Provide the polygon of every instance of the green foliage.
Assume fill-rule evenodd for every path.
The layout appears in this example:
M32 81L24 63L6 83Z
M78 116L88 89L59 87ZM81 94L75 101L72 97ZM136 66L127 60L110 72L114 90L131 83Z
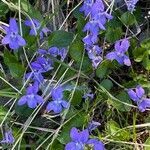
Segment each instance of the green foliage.
M122 30L122 25L120 21L115 17L113 17L115 18L107 23L107 28L105 36L108 42L112 43L115 42L115 41L120 39L123 33Z
M75 39L71 45L70 45L69 49L69 53L72 59L78 62L81 62L82 57L84 49L83 41L82 43L81 40L76 39L76 41Z
M90 15L85 16L80 10L81 4L77 7L77 2L73 1L62 1L58 5L58 1L51 2L43 0L39 1L35 0L4 0L0 2L0 20L1 40L7 33L2 26L9 23L9 18L15 17L20 31L22 28L22 33L27 45L23 48L21 47L17 50L11 50L7 44L1 44L0 57L0 122L4 121L2 127L8 124L13 131L17 145L14 149L35 149L41 144L40 149L49 149L46 147L50 144L50 150L63 150L66 144L71 141L70 134L71 127L75 127L80 130L87 129L89 121L97 121L102 124L95 130L90 133L90 138L101 139L105 144L107 150L124 150L122 149L132 150L134 146L128 146L127 142L142 142L146 144L150 144L150 139L144 131L149 130L149 127L139 128L141 124L147 126L150 119L148 109L145 113L139 112L137 105L143 100L139 100L138 103L132 101L127 92L127 88L134 88L140 84L145 90L145 95L141 98L150 97L150 83L149 79L150 73L150 48L149 27L149 17L144 15L148 13L147 9L142 8L147 4L141 5L142 9L136 7L133 12L126 11L125 6L118 7L119 3L115 1L115 3L108 1L105 4L105 11L114 17L108 21L106 18L106 25L104 15L95 22L97 20L92 20ZM21 96L25 95L24 88L35 82L32 78L27 82L25 78L26 73L33 71L36 78L37 73L36 69L31 68L31 63L36 61L39 56L52 60L52 64L53 70L39 72L44 77L44 81L39 84L38 95L43 97L44 102L41 108L30 109L26 104L22 106L18 106L17 102ZM102 54L93 54L97 57L102 56L103 60L96 69L92 66L92 62L87 53L86 46L83 39L87 34L92 34L89 32L83 32L83 28L88 21L93 21L95 28L91 27L94 32L99 27L95 25L101 22L107 30L98 30L97 35L98 39L92 45L88 45L91 51L95 52L92 46L99 45L102 49ZM111 61L106 59L106 54L113 51L116 41L125 38L129 39L130 43L130 48L125 54L130 57L132 66L121 65L116 61ZM63 95L56 95L61 99L71 103L68 111L65 107L60 114L55 114L53 111L47 112L46 108L48 103L54 100L50 90L60 85L63 89ZM68 51L67 57L62 61L59 56L54 57L49 54L37 54L38 49L43 49L47 50L51 47L66 48ZM38 19L42 26L37 29L37 37L29 34L31 28L25 25L24 22L27 19ZM40 40L40 33L44 27L48 27L50 31ZM95 95L91 100L90 96L85 101L83 97L86 93ZM22 95L18 95L17 89L21 89L23 87ZM6 145L5 149L12 149L12 144ZM44 68L46 64L36 64L40 69L41 65ZM116 54L121 58L123 54L119 52ZM146 135L145 139L141 140L142 134ZM61 100L54 104L59 105ZM144 150L149 150L149 147L145 147ZM88 145L85 149L91 149ZM54 30L61 27L61 30ZM16 35L13 33L10 38ZM69 62L73 62L70 66ZM48 89L46 93L43 92ZM61 26L63 21L63 27Z
M10 51L5 50L4 55L4 61L5 63L8 67L12 76L16 78L21 78L23 76L25 69L23 65L18 61L14 55L9 52Z
M106 38L108 42L114 42L119 39L121 38L122 34L122 29L120 27L114 28L109 27L106 32Z
M32 113L34 110L35 109L30 109L30 108L26 106L28 105L18 106L18 105L16 102L15 109L15 113L19 116L24 118L28 118Z
M107 60L106 60L102 62L98 67L96 71L96 76L100 78L103 78L110 73L110 69L112 66L111 62Z
M54 31L54 32L50 34L49 39L49 43L48 41L49 47L55 46L60 47L66 47L70 45L73 40L74 36L73 33L64 31L62 30L57 30L59 31Z
M136 47L133 52L134 60L137 62L142 62L143 67L147 70L150 70L150 61L149 57L150 53L150 39L144 39L146 40L142 41L140 47Z
M7 15L6 14L9 10L7 5L1 1L0 4L0 17Z
M136 21L135 16L131 13L129 12L125 12L121 17L121 19L122 23L126 25L127 26L133 25Z
M146 142L143 144L147 145L150 145L150 137L148 138L147 138ZM145 146L144 150L149 150L150 148L150 146Z
M31 18L36 18L34 19L42 20L42 16L39 10L38 10L30 4L28 0L23 0L19 1L22 3L20 3L21 7L22 11L23 11L28 14ZM18 0L13 0L16 5L18 6ZM12 9L13 11L13 8Z
M70 118L68 122L64 125L60 135L59 134L58 141L59 139L60 143L65 144L69 142L70 140L70 135L69 134L72 127L78 127L76 128L82 127L82 126L84 123L85 117L86 119L86 114L83 112L81 112L79 113L72 118Z
M119 140L128 141L130 138L131 137L130 132L124 129L121 129L118 123L112 120L108 122L107 121L106 129L109 135L111 135L111 138L115 140Z
M109 91L113 86L113 85L112 81L108 79L103 79L105 80L101 80L103 81L99 84L102 86L107 90Z
M131 110L131 106L129 106L131 103L131 101L127 93L123 91L122 91L115 97L119 100L118 101L111 99L109 99L109 103L113 105L113 107L114 107L118 110L122 112L127 112Z
M5 115L6 115L8 110L2 106L0 106L0 122L2 122L5 117Z

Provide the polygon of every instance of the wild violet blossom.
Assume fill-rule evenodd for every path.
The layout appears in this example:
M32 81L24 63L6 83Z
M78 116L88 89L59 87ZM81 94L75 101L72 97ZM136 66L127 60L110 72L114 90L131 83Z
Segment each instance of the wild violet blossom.
M84 12L85 16L89 15L89 23L88 21L83 30L83 31L88 33L86 37L82 39L85 45L85 49L87 50L88 55L92 62L93 67L96 68L97 68L101 61L102 61L101 52L99 54L98 49L101 51L102 51L100 47L97 45L98 39L98 37L100 30L105 30L105 25L107 21L108 20L112 19L112 16L105 11L104 5L102 0L85 0L82 7L81 6L80 11Z
M86 129L82 131L78 131L78 129L74 127L73 127L70 132L70 136L72 141L67 144L65 148L65 150L84 150L86 146L87 147L91 147L95 149L93 150L104 150L104 146L102 142L96 139L89 139L89 131Z
M32 69L35 71L42 72L46 72L53 69L52 64L53 66L53 62L48 58L42 57L38 56L40 57L37 57L36 61L32 62L31 65Z
M34 71L30 72L25 75L25 79L29 79L34 82L38 82L40 85L44 80L44 78L41 72L37 71Z
M150 108L150 98L148 98L146 97L144 89L139 85L134 89L128 89L128 91L127 91L130 98L137 104L140 111L143 112L148 108Z
M39 85L36 81L34 84L28 87L26 91L26 95L25 95L19 99L18 104L20 106L21 106L27 103L28 107L31 108L36 108L38 105L43 103L44 101L42 97L37 94L37 93L39 89Z
M120 65L124 65L123 64L127 66L130 66L131 64L131 62L128 56L125 54L129 48L130 44L128 40L126 39L122 39L124 40L120 40L115 43L115 51L113 52L111 52L106 55L106 59L111 60L116 60Z
M139 0L126 0L125 3L126 1L127 9L132 12L135 10L135 6Z
M56 47L50 47L48 50L40 49L38 51L39 54L44 55L50 55L54 57L55 57L59 56L61 59L62 62L66 57L67 55L67 49L66 48L62 48L60 49Z
M92 120L93 121L89 122L88 127L87 127L89 131L90 132L96 129L97 127L101 125L100 123Z
M15 140L14 138L11 130L9 130L5 132L4 135L4 139L3 137L2 141L0 141L1 144L12 144L16 141Z
M2 44L9 44L9 47L14 50L17 50L20 46L24 46L26 45L26 41L22 38L23 37L19 35L19 31L17 23L15 18L11 18L9 22L9 27L7 27L5 26L4 28L6 32L6 36L2 39Z
M62 86L61 88L60 86L52 90L52 101L48 103L47 108L46 106L46 110L49 112L50 111L54 111L54 113L60 113L63 109L64 108L68 108L69 106L69 102L68 102L64 100L63 99L63 91Z
M41 28L41 23L36 19L32 19L32 21L30 20L25 20L25 25L31 28L30 33L28 34L35 36L37 35L37 31ZM49 32L49 29L46 27L45 27L41 29L40 34L40 38L41 40L44 36L45 35Z

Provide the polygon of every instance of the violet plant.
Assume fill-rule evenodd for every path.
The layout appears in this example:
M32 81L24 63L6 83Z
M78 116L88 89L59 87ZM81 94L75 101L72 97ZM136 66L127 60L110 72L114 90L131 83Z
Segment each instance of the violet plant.
M149 139L147 135L149 118L148 116L150 105L149 78L150 62L149 57L150 41L148 38L149 27L144 25L148 22L148 16L145 16L147 9L143 13L143 7L149 5L144 2L140 14L136 9L142 2L136 0L114 1L95 0L71 1L36 1L8 1L2 0L0 3L1 12L0 10L0 28L1 34L0 39L1 43L0 60L0 128L9 123L10 129L2 133L1 139L0 143L3 149L23 149L80 150L93 150L132 149L144 147L148 143ZM145 138L140 140L144 134ZM143 130L136 130L140 127Z

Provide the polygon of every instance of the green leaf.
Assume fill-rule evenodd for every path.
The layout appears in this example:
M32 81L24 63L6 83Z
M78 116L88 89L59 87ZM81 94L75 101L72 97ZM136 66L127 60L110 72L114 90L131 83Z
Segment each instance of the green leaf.
M64 148L63 144L62 144L57 140L55 140L52 145L50 149L51 150L63 150Z
M82 100L83 92L80 90L76 89L75 91L71 102L73 106L74 105L75 107L75 105L79 105L80 104Z
M77 30L77 34L83 36L85 36L85 32L84 34L83 29L86 23L85 16L84 18L83 12L82 14L79 10L79 8L78 8L74 10L73 14L76 19L77 19L76 25L77 27L76 26Z
M8 110L6 109L2 106L0 106L0 122L2 122L4 118L7 113ZM8 118L8 117L7 116L7 118Z
M111 138L117 140L126 140L124 141L128 140L127 141L131 138L130 136L130 132L124 129L121 129L118 123L113 120L112 120L108 122L107 121L106 129L110 136L111 135L112 135ZM120 133L119 131L120 129Z
M122 28L121 27L111 28L113 27L108 27L107 31L106 29L106 34L105 35L108 42L112 43L120 39L122 35Z
M100 78L104 78L106 75L107 74L108 75L110 67L111 67L111 62L107 60L104 60L99 66L96 71L96 76Z
M135 17L132 13L128 12L125 12L121 17L121 21L126 25L128 26L133 25L136 21Z
M113 86L113 85L112 81L108 79L104 79L100 84L102 86L107 90L109 91Z
M117 99L121 101L121 102L119 102L112 100L109 101L114 107L120 111L125 112L127 112L131 110L131 107L125 104L121 103L122 102L127 103L128 104L132 104L130 99L127 93L123 91L121 91L116 97Z
M49 42L48 43L50 47L53 46L62 47L66 47L70 45L73 40L74 36L73 33L64 31L62 30L57 30L59 31L55 31L52 33L51 34L49 37Z
M34 109L29 108L27 105L18 106L18 105L16 102L15 109L15 113L21 117L26 118L27 118L31 115L34 110Z
M86 118L86 114L83 112L80 113L68 121L63 128L58 138L58 141L59 139L60 143L65 144L69 142L70 140L70 134L69 134L72 127L74 127L78 128L83 126L84 124L84 122Z
M82 58L84 47L83 42L80 41L82 40L76 40L70 45L69 49L69 53L72 59L73 59L78 62L80 62Z
M21 10L25 12L32 18L39 19L37 20L42 20L42 16L39 10L35 9L29 2L28 0L22 0L20 1L21 9ZM18 6L18 0L15 0L14 3L14 4ZM12 7L11 9L13 9Z
M135 48L133 51L134 60L137 62L141 62L142 61L144 57L145 49L140 47L139 48Z
M9 11L8 7L5 3L1 2L0 3L0 16L5 16L8 11Z
M150 142L150 138L149 136L144 144L147 145L149 145L149 146L145 146L144 150L150 150Z
M145 52L143 59L143 63L142 63L144 67L146 70L150 70L150 60L148 52Z
M4 61L5 63L8 67L12 76L16 78L18 77L21 78L23 76L25 69L23 65L19 63L15 56L8 51L5 51L4 54Z
M141 42L141 47L145 49L150 50L150 38L149 38L147 39L146 39Z

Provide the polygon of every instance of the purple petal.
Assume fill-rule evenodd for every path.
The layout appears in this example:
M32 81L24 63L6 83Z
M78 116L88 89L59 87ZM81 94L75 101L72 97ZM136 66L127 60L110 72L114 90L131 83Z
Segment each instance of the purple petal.
M144 89L139 85L136 87L136 93L138 97L138 98L142 98L145 93Z
M92 64L94 68L97 68L101 61L103 60L101 56L97 56L93 59L92 60Z
M136 92L135 92L131 89L130 89L127 91L129 96L132 100L136 102L140 100L139 99L137 96Z
M123 39L121 43L121 48L123 52L125 52L129 49L130 43L127 39Z
M91 139L86 143L88 144L92 145L91 144L94 146L94 150L105 150L104 145L101 141L99 141L96 139Z
M27 99L28 101L27 96L24 96L19 99L18 104L19 106L24 105L27 101Z
M45 26L42 30L43 33L46 34L47 34L47 32L51 31L46 27Z
M18 41L17 40L13 41L13 40L9 42L9 47L12 49L17 50L19 47Z
M146 98L145 99L144 98L142 102L138 104L138 107L141 112L143 112L148 108L150 108L150 99Z
M120 51L121 41L119 40L120 41L116 41L115 45L115 49L116 51Z
M68 108L69 106L69 102L62 100L62 102L61 103L64 108Z
M70 136L72 140L72 141L77 142L79 139L80 134L79 133L77 128L73 127L70 132Z
M35 98L36 97L28 99L27 103L29 108L36 108L37 106L37 102Z
M24 24L27 26L31 27L32 25L31 21L29 20L25 20Z
M29 33L31 35L36 36L37 34L35 30L37 29L31 29Z
M127 66L131 66L131 62L128 56L124 55L124 60L123 60L125 65Z
M44 101L42 97L38 95L35 95L35 99L36 99L38 104L42 104Z
M88 141L89 137L89 131L86 129L84 130L79 133L80 135L79 140L81 141L79 142L86 143Z
M39 54L43 55L47 54L47 50L41 49L39 49L38 52Z
M44 33L42 32L40 32L40 39L43 39L44 37Z
M18 33L18 26L15 18L11 18L9 22L9 27L12 32L14 32Z
M82 150L77 148L79 147L77 147L75 142L71 142L69 143L65 146L65 150Z
M124 61L124 57L121 57L117 56L116 58L117 62L121 65L123 65Z
M19 34L17 37L18 41L18 45L23 46L27 45L26 44L26 42Z
M62 86L61 88L60 86L52 90L52 99L55 100L62 100L63 96L63 91Z
M41 69L41 64L37 63L37 61L34 62L33 63L32 61L31 66L33 70L37 70L37 71Z
M11 35L6 35L2 40L2 44L6 44L10 43L10 39L11 41L10 36Z
M59 54L59 49L56 47L51 47L50 49L49 47L48 53L51 55L55 57Z
M46 109L48 112L53 110L55 114L56 113L60 113L62 110L62 106L56 102L54 101L53 101L49 102L49 103L46 108Z
M90 132L94 130L99 126L102 125L100 123L95 121L91 121L88 125L88 129Z
M117 56L115 52L111 52L107 54L106 57L108 60L112 60L116 59Z

